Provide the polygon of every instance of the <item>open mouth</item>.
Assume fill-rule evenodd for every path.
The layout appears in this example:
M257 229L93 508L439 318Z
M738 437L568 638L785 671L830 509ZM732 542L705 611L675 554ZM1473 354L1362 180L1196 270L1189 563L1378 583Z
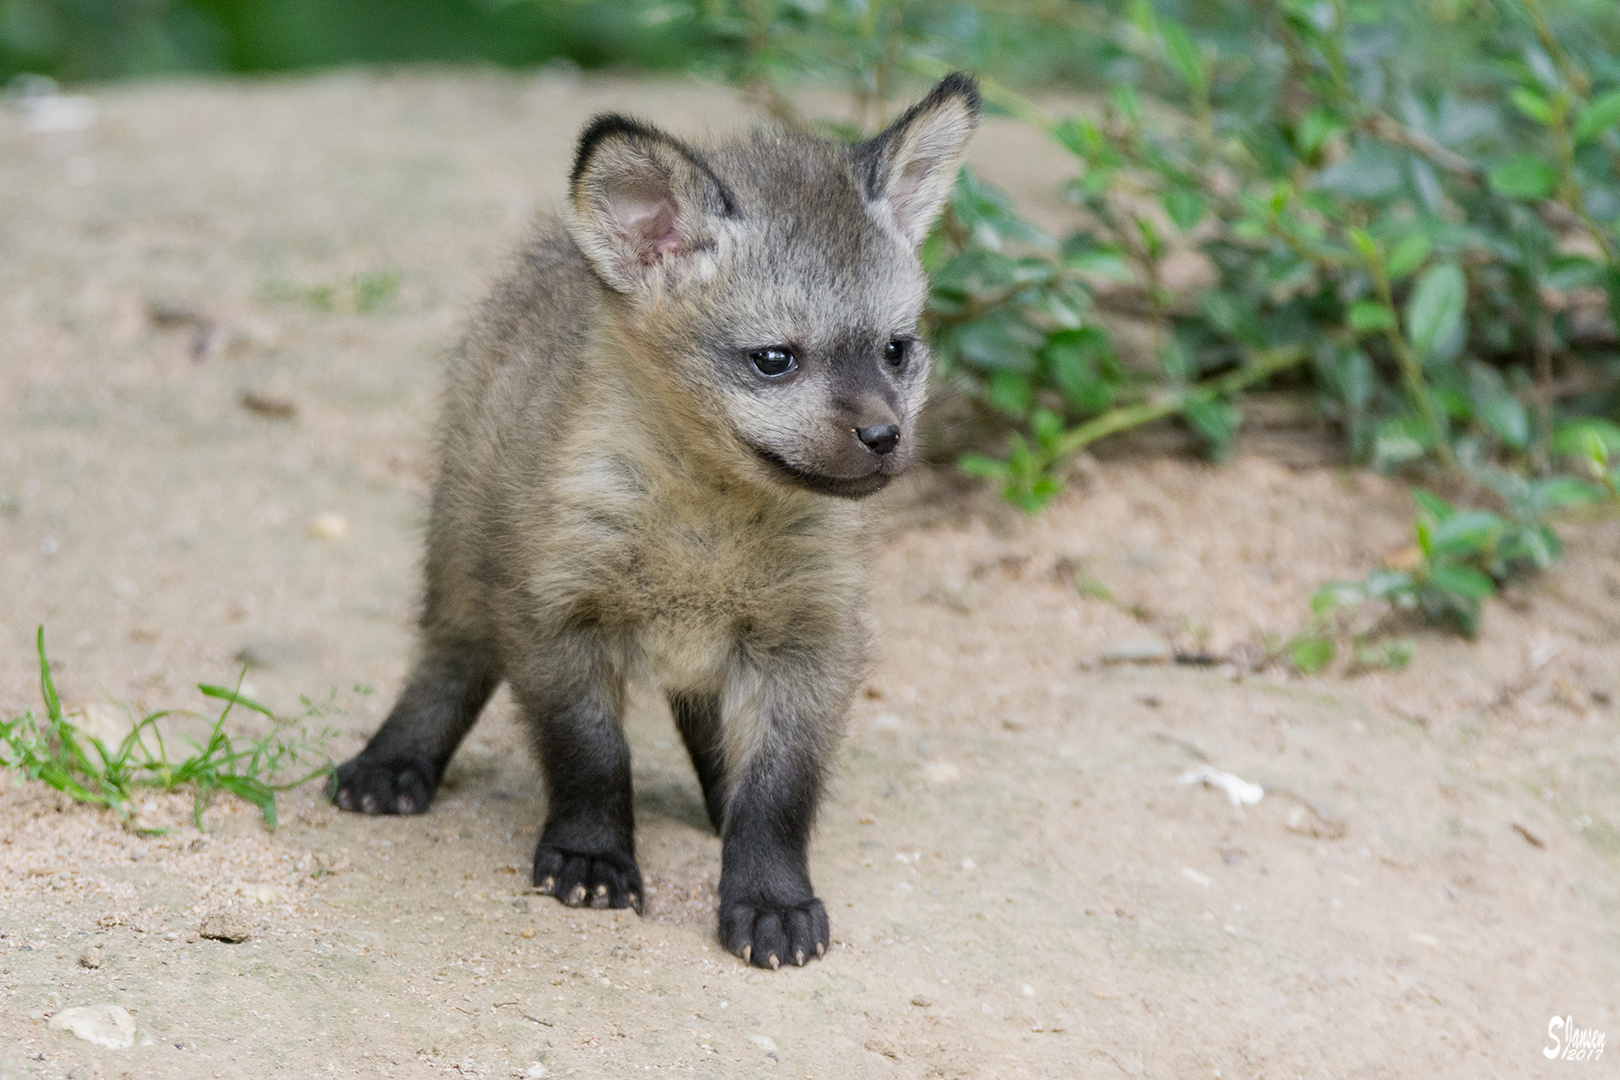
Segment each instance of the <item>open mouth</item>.
M770 451L753 445L754 452L772 468L773 473L784 482L810 491L842 498L860 498L884 489L894 476L879 469L863 476L850 478L829 476L796 467Z

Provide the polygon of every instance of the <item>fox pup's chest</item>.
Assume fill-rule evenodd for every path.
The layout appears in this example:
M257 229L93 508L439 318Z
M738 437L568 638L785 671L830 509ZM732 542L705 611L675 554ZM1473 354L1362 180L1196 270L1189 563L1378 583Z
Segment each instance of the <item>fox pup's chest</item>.
M664 685L678 688L713 682L739 651L769 652L803 635L821 631L858 597L861 575L842 507L802 499L786 500L733 489L718 489L619 455L587 456L578 471L560 481L551 542L537 565L535 585L542 596L546 578L562 586L551 599L597 623L628 647L631 659Z
M670 689L717 689L738 649L782 637L791 630L792 611L803 604L797 592L805 587L758 536L739 535L715 522L666 522L641 534L620 556L621 572L607 585L614 598L608 618L619 620L641 674Z

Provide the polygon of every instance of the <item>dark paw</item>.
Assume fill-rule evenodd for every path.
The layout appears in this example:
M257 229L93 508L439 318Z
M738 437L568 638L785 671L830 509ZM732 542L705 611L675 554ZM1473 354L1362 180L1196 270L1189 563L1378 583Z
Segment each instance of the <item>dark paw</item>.
M420 763L410 759L368 759L363 754L336 768L328 787L328 796L339 809L370 814L417 814L427 811L436 787Z
M541 893L551 895L568 906L589 906L597 908L632 908L639 914L643 913L644 892L641 874L634 859L619 852L573 852L542 842L536 850L533 884Z
M754 965L774 970L784 963L805 964L810 958L823 956L831 943L828 918L822 902L812 897L800 905L780 905L761 901L724 905L720 913L720 937L727 949Z

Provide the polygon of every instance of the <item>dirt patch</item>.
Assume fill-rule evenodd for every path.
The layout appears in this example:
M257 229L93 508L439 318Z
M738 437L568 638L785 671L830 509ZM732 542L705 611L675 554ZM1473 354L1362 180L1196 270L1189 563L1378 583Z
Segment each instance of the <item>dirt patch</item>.
M1565 562L1492 606L1474 644L1423 632L1407 672L1309 680L1221 667L1098 662L1146 642L1184 652L1235 656L1298 630L1318 583L1361 573L1408 539L1410 503L1400 486L1362 473L1279 465L1254 442L1227 467L1137 457L1085 463L1053 510L1032 521L943 475L922 474L896 495L872 604L880 661L857 705L811 860L834 923L834 950L804 969L762 975L721 952L712 937L719 850L666 713L639 701L629 718L649 916L564 908L524 887L543 800L503 695L463 749L431 814L403 821L337 814L308 789L284 799L282 828L268 834L251 809L222 798L196 832L185 797L147 799L138 820L172 831L145 836L33 785L0 788L0 1076L518 1075L881 1076L1507 1076L1580 1068L1541 1057L1553 1015L1620 1037L1616 912L1620 880L1620 524L1569 526ZM45 623L65 699L205 707L190 682L228 680L246 656L250 691L287 713L321 704L350 754L379 721L406 668L438 355L537 204L560 192L573 133L592 112L627 108L685 131L730 124L741 108L727 92L691 85L485 74L151 85L98 94L97 121L83 133L37 138L0 113L0 431L0 712L34 705L33 628ZM1051 190L1062 162L994 121L977 164L1023 191ZM46 1025L59 1010L107 1002L128 1009L139 1028L134 1047L103 1050ZM1267 789L1253 807L1178 778L1206 763Z

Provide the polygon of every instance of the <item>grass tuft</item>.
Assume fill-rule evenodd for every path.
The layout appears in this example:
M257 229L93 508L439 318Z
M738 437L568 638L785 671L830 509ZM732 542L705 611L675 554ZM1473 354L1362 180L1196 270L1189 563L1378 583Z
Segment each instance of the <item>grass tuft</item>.
M332 765L326 746L337 731L325 726L312 736L302 721L322 714L314 705L298 718L280 721L268 707L241 694L241 676L234 688L198 683L201 694L224 703L205 740L178 735L189 751L172 756L157 723L170 715L211 719L189 710L164 710L144 715L114 749L73 723L63 711L49 668L42 625L36 634L44 718L31 712L0 724L0 767L10 768L30 780L40 780L77 801L106 806L130 823L137 788L168 792L190 787L194 794L193 822L202 829L202 813L220 791L235 795L258 808L267 827L277 826L276 794L330 773ZM260 713L272 722L271 730L255 740L234 739L223 729L232 709L239 706Z

